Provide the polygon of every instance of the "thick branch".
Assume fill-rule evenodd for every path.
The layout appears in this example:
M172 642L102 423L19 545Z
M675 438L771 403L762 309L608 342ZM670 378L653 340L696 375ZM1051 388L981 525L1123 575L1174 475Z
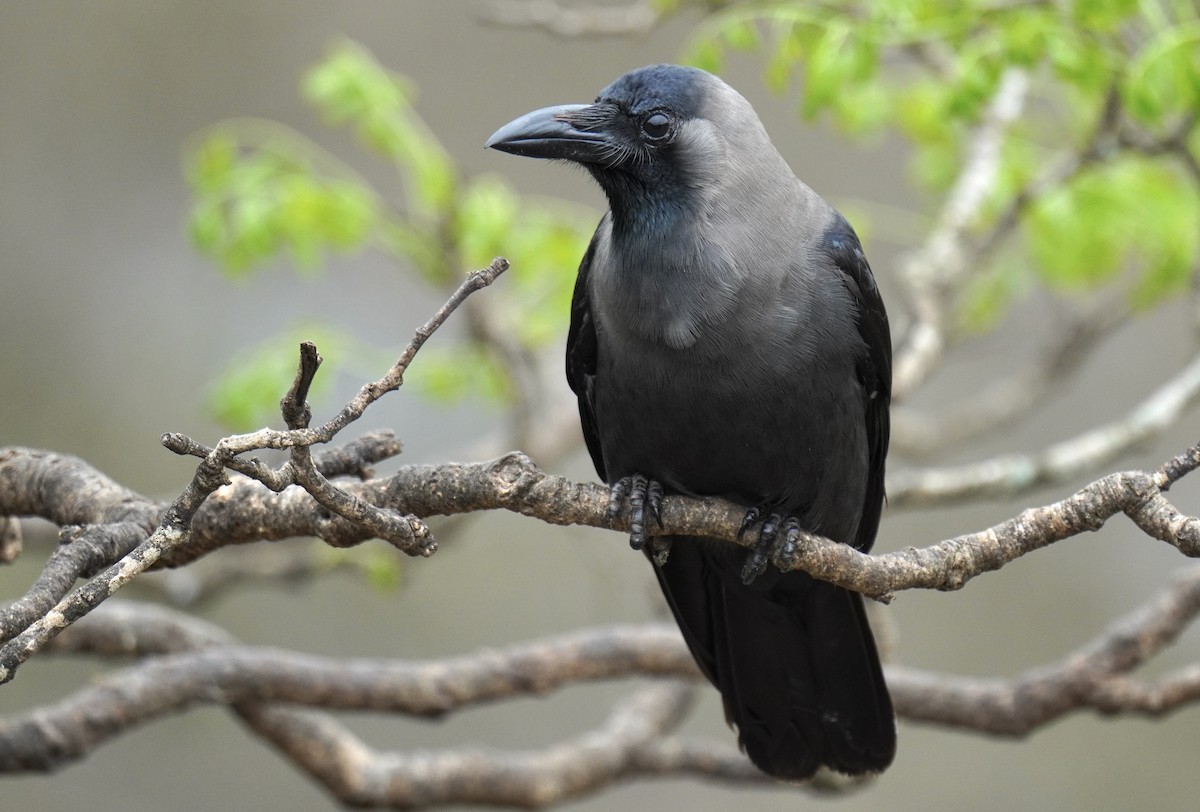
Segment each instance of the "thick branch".
M424 717L437 716L469 705L554 690L565 684L636 674L667 676L695 676L695 665L672 628L615 627L442 661L425 663L320 657L275 649L216 645L159 657L107 674L60 703L0 722L0 771L47 770L79 757L133 726L205 702L239 704L277 701L340 710L399 712ZM95 624L105 652L112 654L122 635L130 653L168 650L158 635L147 639L127 611L110 622L108 612L95 612L97 620L79 624L60 648L77 651L95 646L89 627ZM210 642L194 631L189 639Z
M669 684L619 706L603 729L537 753L377 753L329 719L257 703L284 702L328 709L402 712L424 716L453 711L476 703L544 693L576 682L630 676L697 677L695 666L674 626L617 626L575 633L439 661L347 660L231 645L225 633L178 613L116 603L103 608L53 641L52 650L96 653L108 656L165 654L102 677L55 706L0 721L0 770L54 769L137 724L206 701L232 705L252 727L348 802L426 805L474 800L467 775L489 775L490 791L510 805L542 804L588 791L623 776L683 771L746 780L754 775L736 753L680 744L663 737L678 723L687 699ZM891 665L886 671L898 714L903 718L1000 735L1022 736L1074 710L1091 708L1102 713L1163 714L1200 699L1200 665L1193 665L1154 680L1138 681L1128 674L1174 643L1200 612L1200 568L1192 568L1137 610L1112 625L1086 645L1050 665L1032 669L1010 681L952 677ZM543 799L545 786L557 787Z
M1169 479L1159 473L1129 472L1112 474L1094 482L1062 501L1032 509L991 528L922 548L870 556L824 538L802 533L794 555L774 557L780 569L799 569L877 599L888 600L895 591L914 588L957 589L981 573L993 571L1027 553L1063 539L1098 529L1112 516L1123 512L1152 537L1168 542L1190 556L1200 555L1200 519L1180 514L1163 496L1161 490L1196 467L1200 461L1180 465ZM580 524L628 532L628 511L608 517L609 490L601 485L577 483L541 472L525 455L513 453L487 463L403 467L392 477L346 486L346 490L365 502L420 516L447 515L503 508L559 525ZM238 479L223 488L196 515L190 544L164 563L176 566L226 544L316 535L337 546L353 545L366 539L366 532L339 517L329 517L302 491L293 488L276 495L251 480ZM745 545L752 540L738 535L745 507L724 500L669 497L664 500L662 535L699 535ZM1193 460L1195 447L1180 459Z
M90 577L136 549L148 537L166 510L166 505L141 496L121 486L77 457L27 449L0 449L0 512L11 515L36 515L63 526L59 545L51 554L40 576L24 595L0 611L0 642L9 640L51 611L79 578ZM400 453L400 444L391 432L383 431L369 434L320 455L317 466L329 476L368 475L372 465ZM253 520L267 526L273 521L258 515ZM243 525L243 531L253 532L255 525ZM214 500L219 503L222 497L219 490ZM246 516L232 516L233 522Z
M1011 681L938 675L901 667L888 668L888 676L898 711L908 719L1005 736L1024 736L1075 709L1090 708L1106 714L1133 713L1158 717L1200 699L1200 662L1153 680L1140 681L1125 675L1173 643L1200 612L1200 568L1191 568L1145 605L1115 623L1094 640L1051 665L1029 671Z
M538 808L595 791L619 779L633 777L636 755L679 724L690 703L690 690L675 683L648 687L618 703L602 726L566 741L536 751L504 752L460 748L439 752L386 753L372 749L330 717L269 707L238 708L247 724L328 788L340 800L348 804L413 808L465 803ZM744 760L740 755L727 750L722 761ZM741 780L754 780L751 774Z

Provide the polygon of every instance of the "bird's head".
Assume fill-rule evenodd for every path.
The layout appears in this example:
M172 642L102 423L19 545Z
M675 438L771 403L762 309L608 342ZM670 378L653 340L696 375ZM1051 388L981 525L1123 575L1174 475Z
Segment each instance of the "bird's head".
M748 163L779 159L749 102L720 79L700 69L663 64L642 68L621 76L600 93L593 104L574 104L543 108L520 117L500 128L487 140L487 147L522 156L566 160L585 166L603 188L618 221L630 210L683 206L714 193L744 174L758 175Z

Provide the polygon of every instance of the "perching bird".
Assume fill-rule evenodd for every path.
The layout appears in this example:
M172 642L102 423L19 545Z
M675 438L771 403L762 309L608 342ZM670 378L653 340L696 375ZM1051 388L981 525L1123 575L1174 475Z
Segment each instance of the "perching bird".
M860 596L799 572L766 567L773 544L793 542L797 528L869 551L880 521L889 430L891 343L886 312L857 236L843 217L792 173L746 99L714 75L692 68L658 64L628 73L603 90L593 104L552 107L530 113L498 129L486 146L519 155L572 161L586 168L605 192L609 206L577 271L565 371L578 400L584 436L598 474L632 505L632 546L645 548L689 648L706 677L718 688L743 749L761 770L783 779L807 779L821 764L848 775L884 770L895 756L894 714ZM723 497L748 506L743 531L764 520L753 551L708 538L647 539L647 520L658 518L663 493Z

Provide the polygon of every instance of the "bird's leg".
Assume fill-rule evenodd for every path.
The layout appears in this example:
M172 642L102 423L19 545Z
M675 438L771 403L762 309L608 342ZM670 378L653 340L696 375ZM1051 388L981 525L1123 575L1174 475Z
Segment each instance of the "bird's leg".
M661 528L662 524L661 506L663 495L662 484L641 474L636 474L622 478L612 485L607 512L609 518L615 518L619 512L622 501L628 497L631 512L630 525L630 546L636 550L642 549L646 543L647 537L645 525L647 507L651 516ZM666 550L656 550L656 558L661 555L665 562Z
M799 521L796 517L772 513L763 518L761 509L755 506L746 512L738 533L739 539L762 518L762 525L757 541L748 554L741 575L743 582L748 585L764 572L770 560L776 541L781 539L781 552L790 553L794 552L800 529Z

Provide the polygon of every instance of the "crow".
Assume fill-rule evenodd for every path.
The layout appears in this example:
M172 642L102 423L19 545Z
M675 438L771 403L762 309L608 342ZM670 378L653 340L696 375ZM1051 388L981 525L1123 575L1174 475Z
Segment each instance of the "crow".
M772 549L806 530L868 552L875 540L883 502L891 381L891 338L886 311L858 238L846 220L794 174L771 142L752 106L724 81L700 69L654 64L619 77L590 103L537 109L497 130L486 146L516 155L564 160L583 166L601 187L609 204L577 272L567 343L566 375L578 402L585 442L600 477L613 487L614 505L631 504L631 545L645 550L688 646L701 670L722 695L726 712L748 757L765 773L786 780L808 779L822 765L847 775L883 771L896 753L894 713L860 595L800 573L767 567ZM757 543L749 550L716 539L652 536L646 524L659 517L664 494L723 497L748 507L742 532L759 527Z

